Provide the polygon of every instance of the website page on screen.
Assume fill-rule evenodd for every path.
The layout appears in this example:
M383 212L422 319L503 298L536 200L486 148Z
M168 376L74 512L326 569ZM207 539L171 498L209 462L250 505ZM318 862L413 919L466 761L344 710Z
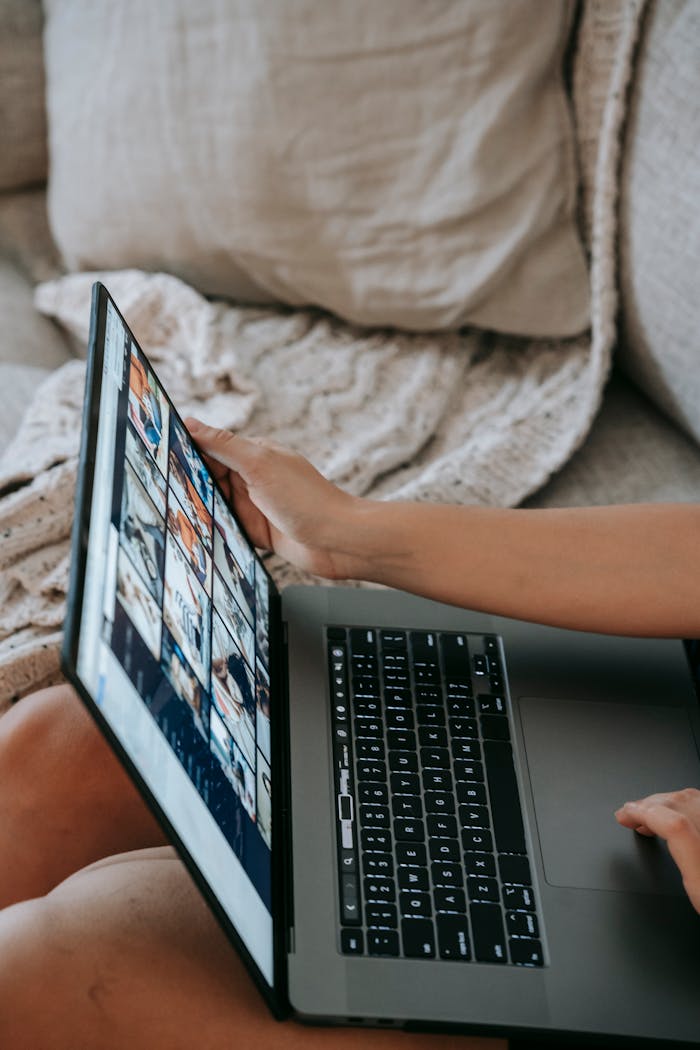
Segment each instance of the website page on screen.
M211 887L268 982L272 985L273 943L271 907L271 783L269 649L269 581L142 353L108 300L98 428L77 671Z

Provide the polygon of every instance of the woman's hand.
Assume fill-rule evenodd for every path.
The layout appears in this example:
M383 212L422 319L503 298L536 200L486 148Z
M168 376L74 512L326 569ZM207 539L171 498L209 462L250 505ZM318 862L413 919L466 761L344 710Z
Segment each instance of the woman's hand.
M681 872L685 889L694 908L700 913L700 791L692 787L674 792L654 794L637 801L625 803L615 814L619 823L643 835L652 836L658 835L666 840L671 854Z
M339 489L325 478L303 457L279 446L253 439L248 439L208 426L190 417L186 423L197 445L205 455L208 467L238 516L255 547L272 550L302 569L329 579L348 578L343 556L343 536L352 535L352 516L360 501Z

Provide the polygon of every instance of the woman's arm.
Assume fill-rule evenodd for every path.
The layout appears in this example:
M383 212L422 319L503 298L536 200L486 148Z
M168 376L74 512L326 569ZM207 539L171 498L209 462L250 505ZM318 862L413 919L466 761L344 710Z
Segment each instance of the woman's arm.
M188 420L194 436L256 545L273 549L296 565L327 578L370 580L468 608L570 628L620 634L679 637L700 636L700 505L663 504L544 510L520 510L373 501L350 496L326 480L302 457L262 442L252 441Z

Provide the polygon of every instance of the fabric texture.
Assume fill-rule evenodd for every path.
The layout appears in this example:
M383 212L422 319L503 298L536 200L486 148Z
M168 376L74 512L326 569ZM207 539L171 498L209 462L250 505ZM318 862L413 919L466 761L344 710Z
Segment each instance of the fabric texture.
M623 336L619 359L626 371L666 413L700 442L700 297L697 292L700 269L700 6L693 0L666 0L651 7L640 46L640 72L632 96L627 148L621 188L621 286L623 313Z
M0 191L18 188L31 184L44 182L47 175L47 132L44 96L44 70L42 48L42 12L40 0L0 0Z
M590 233L592 333L566 341L515 340L470 329L457 333L422 335L381 329L368 333L318 312L233 307L207 301L176 278L130 271L102 275L182 412L195 412L210 422L276 438L306 453L329 477L355 492L385 497L515 506L541 486L583 442L599 404L615 336L616 194L626 94L642 4L633 0L589 3L579 33L577 63L597 79L590 99L575 101L583 142L598 142L584 151L583 178ZM0 700L7 702L55 676L69 567L68 533L71 520L85 367L77 360L54 373L32 401L18 435L0 461ZM38 307L85 338L91 275L68 276L39 287ZM270 567L279 585L304 577L272 558Z
M356 324L416 330L455 329L467 323L516 335L567 337L589 327L589 292L585 260L574 217L577 181L572 123L560 71L573 9L571 2L460 0L356 0L351 4L321 0L243 0L223 5L216 0L159 0L96 4L88 0L48 0L45 38L51 159L48 209L55 237L70 270L138 268L174 273L202 292L235 300L320 307Z

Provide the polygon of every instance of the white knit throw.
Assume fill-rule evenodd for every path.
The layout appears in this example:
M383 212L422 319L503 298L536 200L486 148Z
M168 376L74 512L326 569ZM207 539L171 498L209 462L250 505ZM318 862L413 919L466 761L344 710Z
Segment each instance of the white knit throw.
M97 276L107 285L181 412L197 415L212 424L266 436L305 453L330 479L354 492L378 497L513 506L542 485L582 443L598 408L614 344L617 301L615 270L617 182L629 79L644 0L589 0L580 26L574 70L574 108L582 178L582 224L589 249L592 311L590 333L558 343L509 338L473 330L433 335L361 330L318 312L244 308L209 302L173 276L132 271L72 275L38 286L35 305L86 342L91 284ZM53 373L37 391L14 441L0 461L0 710L21 695L57 679L69 565L69 545L84 385L84 362L73 361ZM301 575L273 558L269 564L280 586Z

